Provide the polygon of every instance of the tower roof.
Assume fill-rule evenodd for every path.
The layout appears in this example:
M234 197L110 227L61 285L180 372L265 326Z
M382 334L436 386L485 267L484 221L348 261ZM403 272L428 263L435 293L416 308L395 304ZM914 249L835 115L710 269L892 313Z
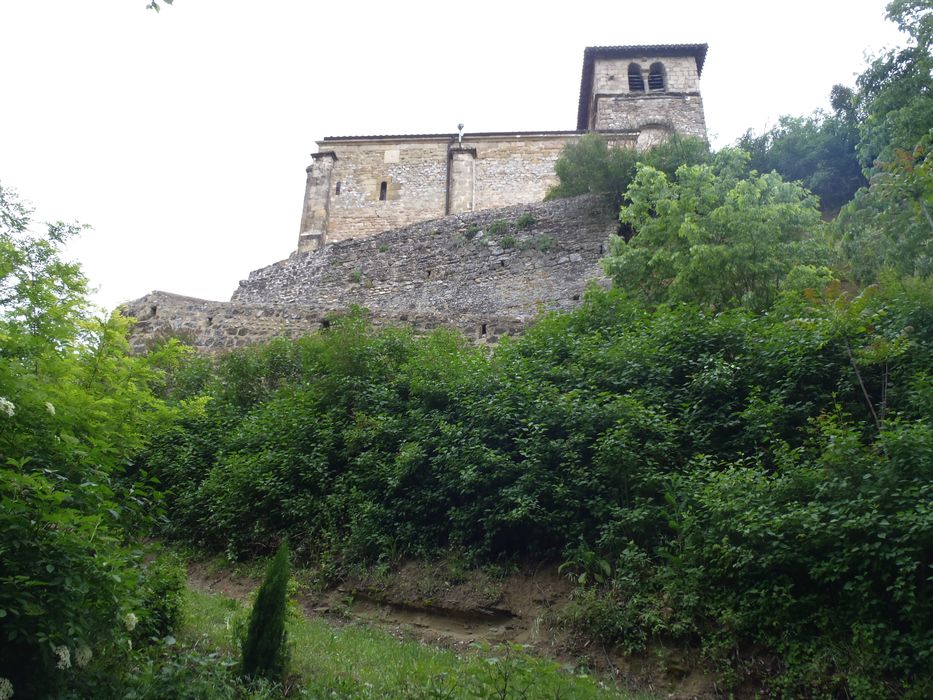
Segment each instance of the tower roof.
M587 47L584 52L577 126L578 131L585 131L589 122L589 113L593 80L594 66L597 59L632 58L649 55L664 57L672 57L693 56L696 62L698 75L700 75L705 61L708 45L704 44L668 44L595 47Z

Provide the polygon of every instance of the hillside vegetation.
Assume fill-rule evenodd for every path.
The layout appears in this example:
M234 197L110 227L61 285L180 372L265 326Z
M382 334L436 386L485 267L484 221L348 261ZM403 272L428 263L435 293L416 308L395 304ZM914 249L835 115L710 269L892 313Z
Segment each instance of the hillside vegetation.
M603 263L614 289L591 289L576 312L543 316L526 334L488 351L447 330L416 338L407 329L372 329L363 310L352 310L315 335L202 359L172 339L142 358L128 355L126 320L97 318L86 302L87 281L59 250L78 227L58 223L37 234L28 209L10 189L0 189L0 698L14 698L455 697L521 697L531 686L502 685L502 672L537 682L553 697L603 697L611 690L511 649L486 650L487 661L445 659L450 677L431 653L418 662L424 682L387 681L373 691L372 670L344 676L303 657L283 683L253 678L227 652L241 639L219 640L218 604L184 592L184 569L152 540L178 541L237 561L269 555L286 539L295 561L332 584L359 567L435 557L500 571L530 563L552 565L574 580L574 597L555 623L603 646L638 657L661 645L697 651L723 693L785 697L925 698L933 695L933 257L933 85L930 78L933 13L927 0L894 0L888 10L909 40L871 63L853 90L833 89L834 114L782 121L778 129L713 154L697 142L677 140L648 155L621 155L589 136L563 154L557 196L609 189L619 194L621 228ZM312 655L317 647L293 616L289 634ZM205 639L184 633L200 624L211 631Z

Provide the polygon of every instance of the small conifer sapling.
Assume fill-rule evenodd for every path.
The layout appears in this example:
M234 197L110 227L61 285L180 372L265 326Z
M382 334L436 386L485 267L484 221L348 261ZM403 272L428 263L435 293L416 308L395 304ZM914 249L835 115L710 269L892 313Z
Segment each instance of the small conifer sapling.
M287 610L287 589L290 572L287 542L283 541L268 568L253 605L247 631L242 643L242 674L249 677L261 677L276 681L284 679L287 662L287 635L285 626Z

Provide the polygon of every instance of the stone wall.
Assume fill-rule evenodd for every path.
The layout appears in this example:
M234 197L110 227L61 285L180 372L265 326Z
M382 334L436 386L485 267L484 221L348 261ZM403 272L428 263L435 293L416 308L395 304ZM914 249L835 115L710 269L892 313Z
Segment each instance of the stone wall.
M599 264L609 235L619 228L615 211L603 197L587 196L553 202L458 214L380 233L369 238L340 241L313 253L301 253L250 274L234 293L231 302L215 302L157 292L125 305L123 312L138 319L131 341L137 351L163 336L178 335L208 353L233 348L283 335L295 337L326 326L328 316L357 304L370 310L375 325L408 324L420 333L441 326L456 328L477 342L494 342L503 335L517 333L544 310L574 308L589 282L606 283Z
M692 56L684 56L676 57L645 54L641 56L612 59L598 59L594 66L592 94L645 94L643 93L630 93L628 82L629 66L633 63L640 67L644 85L647 89L650 66L654 63L661 63L664 69L665 83L665 92L699 92L699 79L696 59Z
M470 211L540 201L556 182L554 164L566 142L579 136L571 131L520 134L469 134L460 145L455 135L343 138L329 138L317 143L320 151L309 169L298 252L315 251L320 245L360 237L461 211ZM385 199L381 191L385 182Z
M124 314L137 320L130 334L130 342L133 352L144 353L158 342L173 337L191 345L203 354L215 354L266 341L276 337L297 338L326 328L344 310L298 305L247 303L210 301L156 291L123 305L121 309ZM374 326L409 326L417 333L425 333L440 327L452 328L479 342L495 343L501 336L518 334L527 324L515 318L464 314L456 325L440 314L427 312L394 314L371 310L369 317Z
M689 136L706 137L706 131L701 97L697 94L657 94L634 97L623 95L601 95L596 97L596 129L603 131L641 131L650 126L663 126L667 131ZM644 148L640 139L638 148Z
M489 133L468 134L462 142L456 134L328 137L316 143L319 150L309 168L297 252L311 252L334 242L370 236L382 231L449 214L541 201L557 180L553 167L564 146L589 131L603 132L618 145L646 150L676 133L705 138L706 130L698 83L707 47L699 45L647 45L616 47L590 47L585 50L576 130L568 131ZM639 90L629 84L630 69L637 67Z

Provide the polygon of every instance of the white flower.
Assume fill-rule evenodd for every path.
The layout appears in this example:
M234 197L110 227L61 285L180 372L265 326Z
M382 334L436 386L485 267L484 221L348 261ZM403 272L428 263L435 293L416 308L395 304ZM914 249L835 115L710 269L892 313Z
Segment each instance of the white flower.
M0 397L0 413L5 413L8 417L12 417L15 412L15 407L13 403L4 397Z
M84 645L76 649L75 654L75 662L78 667L83 668L89 663L92 657L92 651L88 646Z
M124 625L127 631L133 631L138 623L138 618L134 613L130 612L125 615L124 620Z
M45 402L45 407L47 412L52 416L54 416L56 412L54 405L50 402Z
M54 647L53 651L58 658L56 665L59 670L64 670L71 667L70 651L68 647L64 645L61 645Z
M9 679L0 676L0 700L9 700L14 694L12 683Z

